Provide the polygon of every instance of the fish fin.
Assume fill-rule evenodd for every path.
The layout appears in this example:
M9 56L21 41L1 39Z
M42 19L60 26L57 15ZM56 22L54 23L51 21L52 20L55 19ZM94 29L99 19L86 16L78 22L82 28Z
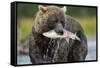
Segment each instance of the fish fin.
M69 39L67 38L66 39L66 40L69 44Z
M76 40L80 41L80 39L76 34L75 32L75 36Z

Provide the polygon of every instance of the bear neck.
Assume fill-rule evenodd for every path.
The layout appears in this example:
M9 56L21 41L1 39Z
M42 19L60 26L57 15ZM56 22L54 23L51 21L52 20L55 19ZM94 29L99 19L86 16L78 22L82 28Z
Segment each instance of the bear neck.
M48 38L47 38L40 33L36 32L34 28L32 28L32 33L36 42L36 45L41 49L45 49L49 46L48 45L50 39ZM44 42L44 40L45 40L45 41Z

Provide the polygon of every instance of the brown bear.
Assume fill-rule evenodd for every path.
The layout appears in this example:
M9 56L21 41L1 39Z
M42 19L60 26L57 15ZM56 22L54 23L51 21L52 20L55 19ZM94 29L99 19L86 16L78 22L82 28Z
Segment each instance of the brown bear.
M74 62L81 61L85 61L85 57L86 59L88 49L87 44L87 39L84 33L84 31L82 27L81 26L78 21L77 21L73 18L71 16L64 14L66 13L66 9L65 7L63 8L55 6L45 6L39 5L38 7L39 9L34 20L32 31L32 33L29 39L29 53L30 59L33 65L34 64L50 63L69 62ZM69 39L69 44L65 39L61 38L63 39L60 38L54 39L43 36L44 31L45 32L47 32L54 29L59 35L63 34L63 29L67 30L73 33L77 33L76 34L80 39L80 41L71 39ZM59 45L59 47L57 50L57 46Z

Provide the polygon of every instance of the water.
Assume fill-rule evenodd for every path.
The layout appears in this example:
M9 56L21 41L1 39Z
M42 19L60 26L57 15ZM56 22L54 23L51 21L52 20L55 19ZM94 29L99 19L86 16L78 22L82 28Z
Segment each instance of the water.
M88 54L86 58L86 60L96 60L96 40L94 39L89 39L88 44ZM28 55L20 55L19 57L18 55L17 62L18 60L18 65L27 64L31 64L30 59Z
M89 39L88 46L88 54L86 58L86 60L96 60L96 40L95 39L91 39L90 41Z
M18 65L27 64L31 64L30 59L28 55L20 55L20 57L19 55L17 59Z

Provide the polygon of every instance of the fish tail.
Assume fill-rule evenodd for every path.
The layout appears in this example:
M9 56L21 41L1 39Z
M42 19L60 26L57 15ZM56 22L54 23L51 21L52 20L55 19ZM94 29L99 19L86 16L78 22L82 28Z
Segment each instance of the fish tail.
M76 34L75 32L75 38L80 41L80 39Z

